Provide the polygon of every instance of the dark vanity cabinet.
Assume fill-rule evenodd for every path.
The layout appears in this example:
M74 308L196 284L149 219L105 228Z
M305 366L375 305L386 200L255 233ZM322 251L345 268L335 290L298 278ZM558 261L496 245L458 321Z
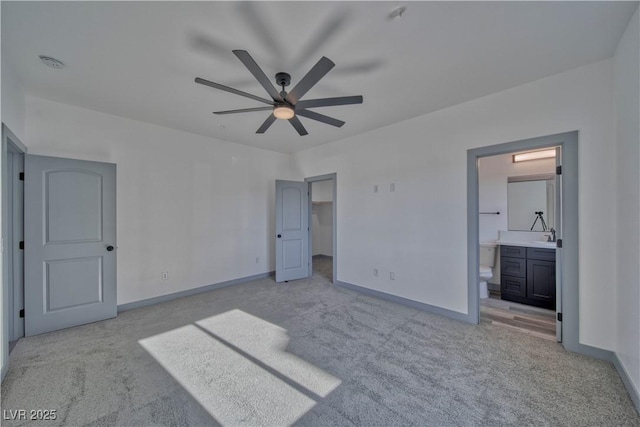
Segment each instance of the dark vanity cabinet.
M556 306L555 297L556 284L555 249L513 246L500 246L501 294L501 299L554 310Z

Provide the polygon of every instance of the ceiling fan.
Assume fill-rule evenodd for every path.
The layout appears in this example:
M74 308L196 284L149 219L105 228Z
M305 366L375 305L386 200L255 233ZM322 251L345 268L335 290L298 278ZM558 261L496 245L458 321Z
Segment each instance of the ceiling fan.
M233 50L233 52L264 88L273 100L270 100L220 84L197 77L194 82L245 97L267 104L268 106L213 112L219 115L271 110L273 112L255 132L263 135L276 119L288 120L301 136L309 134L297 116L301 116L340 128L346 122L307 109L309 108L355 104L360 104L364 101L362 96L349 96L304 100L300 100L315 84L336 65L326 57L321 58L290 92L285 92L285 87L290 85L291 76L281 71L275 75L276 84L282 88L281 93L273 86L263 71L246 50Z

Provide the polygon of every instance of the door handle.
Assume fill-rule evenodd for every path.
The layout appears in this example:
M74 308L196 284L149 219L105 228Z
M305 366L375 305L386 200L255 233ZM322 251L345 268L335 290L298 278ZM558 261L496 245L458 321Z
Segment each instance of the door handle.
M108 245L106 248L106 250L110 252L114 250L114 246Z
M277 238L281 238L282 236L283 235L279 234L278 233Z

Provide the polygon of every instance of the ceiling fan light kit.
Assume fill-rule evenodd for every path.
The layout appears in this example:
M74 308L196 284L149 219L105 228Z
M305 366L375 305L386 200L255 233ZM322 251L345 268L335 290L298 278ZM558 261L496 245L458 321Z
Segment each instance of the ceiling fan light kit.
M223 85L197 77L194 82L258 101L270 105L266 107L257 107L234 110L218 111L213 113L219 115L271 110L273 111L255 133L261 134L265 132L276 119L288 120L300 136L309 134L296 116L301 116L340 128L345 122L307 109L310 108L356 104L360 104L364 101L362 95L305 100L300 100L315 84L336 65L326 57L322 57L288 94L284 89L290 84L291 76L281 71L275 75L276 84L282 88L281 92L277 91L264 72L247 52L243 50L234 50L233 52L237 57L253 75L270 96L272 100L264 98Z
M277 118L279 119L288 120L294 117L295 113L293 108L287 105L280 105L273 108L273 115Z

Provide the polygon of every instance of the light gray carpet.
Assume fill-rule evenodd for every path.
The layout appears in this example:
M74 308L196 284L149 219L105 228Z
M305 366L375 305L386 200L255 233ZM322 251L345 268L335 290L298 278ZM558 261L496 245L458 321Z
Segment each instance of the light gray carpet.
M20 340L10 357L9 372L2 386L2 410L56 409L58 419L37 425L215 425L219 424L280 425L291 423L302 425L420 426L571 425L640 425L640 420L612 364L564 351L560 345L487 324L470 325L333 287L321 273L309 279L276 285L270 278L123 313L115 319ZM5 426L34 424L30 422L3 420Z

